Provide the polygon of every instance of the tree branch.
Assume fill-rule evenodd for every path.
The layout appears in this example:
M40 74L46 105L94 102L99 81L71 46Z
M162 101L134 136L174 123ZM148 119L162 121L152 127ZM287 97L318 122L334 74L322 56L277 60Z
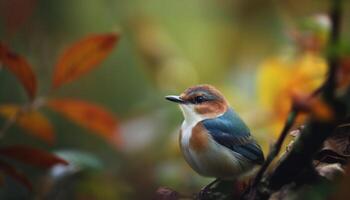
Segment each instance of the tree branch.
M337 121L346 116L345 115L343 107L335 98L336 80L336 74L339 63L337 52L335 50L338 45L340 34L342 0L333 0L331 3L330 19L332 24L328 46L327 58L328 66L328 76L323 85L312 94L313 97L320 92L324 100L334 112L335 119L327 122L316 117L312 117L301 132L300 136L293 146L292 150L285 157L281 159L279 163L272 173L265 178L263 176L267 168L278 153L283 142L291 126L291 118L296 116L297 112L294 107L289 115L284 128L278 140L268 156L266 161L257 175L252 186L243 196L244 199L268 199L272 193L272 192L280 189L285 185L297 180L303 173L307 169L311 166L313 157L322 146L324 142L337 126Z

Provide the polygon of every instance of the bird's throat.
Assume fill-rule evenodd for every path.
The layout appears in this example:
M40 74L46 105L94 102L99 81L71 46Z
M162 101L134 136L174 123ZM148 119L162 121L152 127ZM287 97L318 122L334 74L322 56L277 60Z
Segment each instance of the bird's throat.
M189 125L194 125L201 121L205 119L205 117L197 113L196 112L193 105L180 105L180 107L182 111L184 118L184 122Z

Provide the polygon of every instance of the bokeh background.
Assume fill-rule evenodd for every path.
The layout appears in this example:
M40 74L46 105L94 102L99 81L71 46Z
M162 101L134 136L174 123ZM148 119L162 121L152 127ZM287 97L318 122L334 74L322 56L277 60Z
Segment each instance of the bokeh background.
M27 134L18 126L13 126L0 141L0 145L17 144L28 144L54 152L72 162L74 166L44 172L25 166L21 166L34 184L34 192L30 192L15 182L10 180L0 188L0 197L12 199L40 198L59 199L151 199L158 186L166 186L190 195L212 180L198 175L190 169L180 155L178 144L178 130L182 120L182 114L176 106L164 100L165 95L178 94L188 87L196 84L209 83L220 89L246 122L266 153L281 129L290 105L290 95L299 92L307 93L317 87L323 79L326 67L323 55L329 28L328 18L324 15L328 10L328 1L294 0L281 1L197 0L166 1L162 0L73 0L1 0L0 5L0 39L30 62L39 79L39 96L48 96L54 65L61 53L75 41L92 34L120 32L120 41L100 67L76 81L59 89L50 97L71 97L88 100L103 106L118 117L120 130L114 134L121 134L123 147L117 149L93 132L80 127L45 108L41 109L55 126L56 142L51 146ZM0 104L27 102L27 98L23 89L14 76L0 67ZM343 35L349 35L349 13L344 18ZM343 10L349 10L350 6L347 1ZM1 117L0 122L4 123L5 119Z

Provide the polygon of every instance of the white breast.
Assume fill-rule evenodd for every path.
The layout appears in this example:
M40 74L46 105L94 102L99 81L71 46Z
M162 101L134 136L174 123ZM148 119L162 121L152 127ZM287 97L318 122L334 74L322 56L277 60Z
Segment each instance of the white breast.
M199 122L205 119L204 117L198 114L194 111L194 106L192 105L181 104L180 107L183 113L185 119L181 127L182 134L182 138L180 138L181 147L184 148L188 148L189 146L189 142L192 132L192 128Z
M192 128L197 124L189 124L188 122L184 121L182 125L181 130L182 134L180 136L180 147L184 157L187 162L193 169L199 173L201 173L200 167L198 162L196 160L196 153L190 149L190 140L192 133Z
M182 152L185 159L192 168L199 173L200 169L199 170L200 167L195 159L196 155L195 154L190 148L190 139L192 134L192 130L195 125L199 122L205 119L205 118L199 115L194 111L194 107L193 105L189 105L183 104L184 105L180 105L180 107L183 113L185 119L184 120L181 127L180 143L180 147Z

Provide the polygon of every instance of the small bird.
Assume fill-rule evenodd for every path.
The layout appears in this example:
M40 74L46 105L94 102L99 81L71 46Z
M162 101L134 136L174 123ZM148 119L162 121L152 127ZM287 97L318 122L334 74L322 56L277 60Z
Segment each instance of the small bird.
M184 119L180 130L179 141L182 154L189 165L198 173L203 176L210 177L214 177L225 180L236 180L250 174L256 167L264 162L264 156L261 148L253 138L250 133L250 131L246 125L233 109L229 105L227 101L221 93L211 85L198 85L186 89L180 96L170 95L165 97L167 100L178 103L183 113Z

